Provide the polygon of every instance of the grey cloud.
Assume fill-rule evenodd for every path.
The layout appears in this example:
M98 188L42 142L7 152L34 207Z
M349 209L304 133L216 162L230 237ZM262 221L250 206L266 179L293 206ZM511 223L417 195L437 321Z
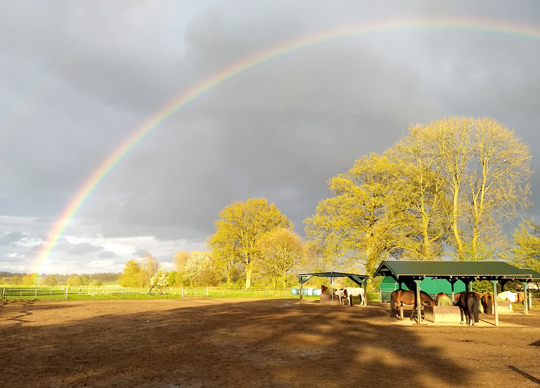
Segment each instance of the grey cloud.
M0 236L0 246L3 246L10 245L19 241L23 240L25 237L25 235L19 232L8 232Z
M261 196L276 204L295 224L297 233L303 234L303 220L314 212L317 202L330 195L326 183L334 175L348 170L356 159L370 152L381 152L395 143L411 123L424 123L450 115L489 116L516 130L516 134L533 147L533 170L540 170L534 147L539 141L540 107L538 98L540 47L538 39L496 32L449 29L412 29L344 37L297 50L252 67L213 88L167 118L120 160L88 197L64 233L68 236L113 238L130 247L113 251L97 243L74 244L63 238L53 251L51 262L83 263L96 257L107 259L133 251L136 257L150 250L164 260L167 254L142 241L121 242L122 238L154 237L158 242L185 247L201 243L212 234L220 210L233 202ZM220 70L251 55L299 37L338 29L346 25L395 20L438 19L502 21L511 25L531 24L537 32L539 4L525 0L517 7L502 1L437 3L426 1L402 2L249 1L206 1L195 2L116 2L68 3L53 0L44 5L21 1L11 5L10 12L1 14L0 55L0 118L2 199L0 203L0 241L16 251L1 250L0 254L32 255L42 247L9 246L24 235L27 243L47 240L57 220L103 160L167 103ZM534 176L532 182L535 203L540 179Z
M115 253L111 251L102 251L104 252L100 252L98 255L99 258L118 258L118 255Z

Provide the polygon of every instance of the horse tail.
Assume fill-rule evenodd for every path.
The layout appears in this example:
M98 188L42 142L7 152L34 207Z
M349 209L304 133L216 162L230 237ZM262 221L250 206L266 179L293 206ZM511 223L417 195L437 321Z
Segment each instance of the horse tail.
M394 314L396 310L396 306L394 298L394 292L392 292L390 300L391 310L391 314Z
M487 309L486 309L488 314L492 314L493 312L493 298L492 296L488 294L486 300L487 298Z
M479 298L473 298L474 302L472 304L472 311L475 324L479 322Z

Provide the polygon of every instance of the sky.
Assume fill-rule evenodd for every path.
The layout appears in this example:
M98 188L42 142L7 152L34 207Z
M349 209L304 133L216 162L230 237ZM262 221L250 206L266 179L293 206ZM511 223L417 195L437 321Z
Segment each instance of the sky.
M328 180L352 167L354 161L371 152L383 152L407 134L408 127L451 116L490 117L502 123L532 147L532 202L540 203L539 152L536 147L540 139L540 2L523 0L518 7L507 1L359 1L279 0L89 1L71 2L50 0L46 2L0 0L0 126L0 271L54 273L122 272L126 262L149 252L170 270L175 251L206 249L205 240L215 232L214 222L223 208L234 202L262 196L275 205L294 223L296 232L304 236L304 219L313 215L318 202L329 197ZM540 217L536 206L523 215Z

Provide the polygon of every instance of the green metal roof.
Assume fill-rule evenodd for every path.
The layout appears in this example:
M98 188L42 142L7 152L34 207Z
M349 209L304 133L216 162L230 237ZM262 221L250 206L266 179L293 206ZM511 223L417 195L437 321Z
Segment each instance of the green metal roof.
M365 279L369 279L370 278L368 275L354 274L338 272L330 271L332 272L311 273L298 274L297 277L313 276L322 277L348 277L353 276Z
M495 261L389 261L385 260L380 264L373 277L380 276L393 276L422 277L426 276L433 277L478 277L495 278L518 279L528 280L540 278L540 273L529 269L520 269L505 262Z
M309 273L299 274L297 276L299 280L300 285L301 285L313 277L347 277L357 284L365 286L366 280L370 278L370 277L366 275L354 274L338 272L332 272L313 273Z

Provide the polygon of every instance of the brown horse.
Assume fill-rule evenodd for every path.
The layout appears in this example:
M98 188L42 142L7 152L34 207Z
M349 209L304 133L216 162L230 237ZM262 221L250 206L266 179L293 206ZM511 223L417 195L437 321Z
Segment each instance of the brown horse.
M437 306L452 306L453 304L452 300L451 299L446 293L442 292L436 295L436 302Z
M391 311L393 315L395 313L397 318L400 319L399 310L403 304L410 305L414 305L412 313L410 319L412 320L415 312L417 308L416 299L416 295L415 291L399 289L392 292L391 297ZM420 300L422 305L427 302L430 306L435 306L436 302L424 291L420 291Z
M480 300L485 314L493 314L493 304L494 300L493 295L492 293L485 293L481 298Z

